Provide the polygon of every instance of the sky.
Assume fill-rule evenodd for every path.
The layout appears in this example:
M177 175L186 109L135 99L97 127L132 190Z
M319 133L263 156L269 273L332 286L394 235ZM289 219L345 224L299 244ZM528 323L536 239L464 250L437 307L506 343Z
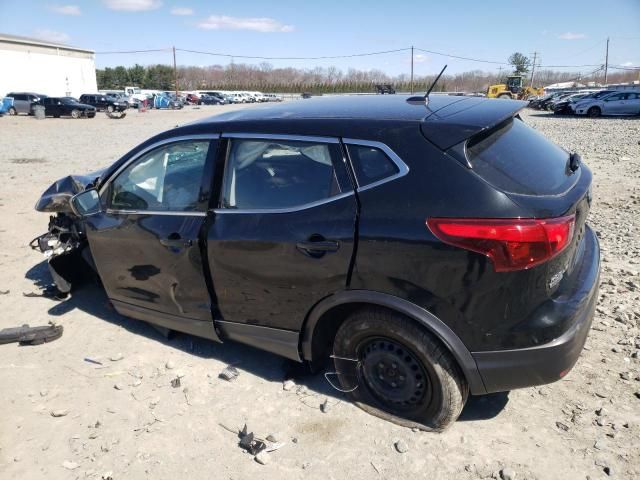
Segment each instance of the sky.
M610 37L609 63L613 65L640 66L640 0L540 0L525 2L487 2L476 0L437 1L423 0L370 1L338 0L306 1L273 0L269 2L256 0L65 0L59 2L40 0L0 0L0 33L40 38L96 51L96 67L139 64L172 63L171 50L149 53L111 54L103 52L177 48L177 64L182 65L205 66L215 64L268 62L276 67L287 66L306 68L335 66L339 68L377 69L396 75L410 72L410 51L338 59L284 60L242 59L241 55L271 57L305 57L334 56L403 49L411 47L465 57L504 63L512 52L519 51L530 57L536 52L541 65L587 65L604 63L606 38ZM415 49L414 64L416 76L436 73L447 63L449 73L473 70L497 71L501 65L451 58ZM191 50L229 54L234 58L190 53L180 50ZM595 67L562 67L555 70L588 72Z

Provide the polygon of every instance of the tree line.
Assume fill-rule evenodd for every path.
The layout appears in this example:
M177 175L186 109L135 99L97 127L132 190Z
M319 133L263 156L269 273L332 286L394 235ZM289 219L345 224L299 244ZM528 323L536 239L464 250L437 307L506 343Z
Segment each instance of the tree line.
M258 91L284 93L299 93L304 92L321 93L375 92L375 84L392 84L397 91L408 92L410 88L410 76L406 74L391 76L378 69L366 70L349 69L344 71L333 66L304 69L290 67L276 68L266 62L258 65L246 64L211 65L206 67L182 66L177 68L178 90L204 90L209 89ZM98 89L122 89L126 86L136 86L146 89L171 90L176 88L173 66L159 64L146 66L137 64L131 67L118 66L96 70ZM513 63L513 72L507 69L497 72L489 72L478 70L454 74L443 75L434 91L484 92L489 85L504 82L507 75L514 72L525 75L528 84L529 76L526 56L522 58L514 55L509 58ZM603 81L603 72L582 77L574 72L561 72L550 70L535 70L535 86L576 80L582 83ZM609 72L609 83L624 82L636 79L637 71ZM436 75L414 77L414 88L416 92L425 91Z

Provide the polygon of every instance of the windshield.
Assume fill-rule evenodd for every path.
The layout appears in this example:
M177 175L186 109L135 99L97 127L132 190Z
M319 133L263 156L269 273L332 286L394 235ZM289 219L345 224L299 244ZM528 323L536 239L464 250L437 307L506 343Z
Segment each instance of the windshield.
M78 104L79 102L78 100L72 97L65 97L61 99L61 100L63 104Z

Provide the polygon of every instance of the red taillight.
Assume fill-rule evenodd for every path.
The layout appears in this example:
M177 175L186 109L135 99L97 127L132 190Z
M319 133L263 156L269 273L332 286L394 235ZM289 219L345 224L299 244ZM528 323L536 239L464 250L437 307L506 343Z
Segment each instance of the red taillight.
M527 269L540 264L556 256L571 242L575 223L575 215L549 219L477 219L431 218L427 220L427 225L436 237L448 244L483 254L492 259L496 271L500 272Z

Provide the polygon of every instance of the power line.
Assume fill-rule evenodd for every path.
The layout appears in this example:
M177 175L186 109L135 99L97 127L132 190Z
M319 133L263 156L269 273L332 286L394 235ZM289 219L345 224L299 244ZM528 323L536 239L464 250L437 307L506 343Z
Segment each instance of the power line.
M442 52L414 47L406 47L397 49L340 55L324 56L292 56L286 57L241 55L219 52L175 48L176 51L188 53L221 57L240 59L267 60L317 60L340 59L372 56L411 51L412 49L422 52L456 59L496 65L505 66L511 65L510 63L498 61L468 57L450 54ZM96 55L127 54L152 53L163 52L172 52L172 46L167 48L134 50L112 51L105 51L95 52ZM525 65L536 68L582 68L601 67L603 64L557 65L545 65L536 63L535 66L530 62ZM639 67L609 67L620 69L629 69L633 70Z
M294 57L277 57L261 56L239 55L224 53L192 50L176 48L177 51L214 56L232 58L250 59L269 60L310 60L333 59L338 59L360 57L410 51L411 47L391 50L371 52L351 54L344 55L326 56Z

